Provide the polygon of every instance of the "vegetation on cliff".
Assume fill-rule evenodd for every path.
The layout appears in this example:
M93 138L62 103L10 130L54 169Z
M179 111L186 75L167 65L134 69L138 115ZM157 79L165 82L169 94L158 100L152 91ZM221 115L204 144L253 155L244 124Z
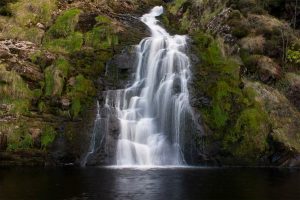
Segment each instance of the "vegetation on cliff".
M259 163L290 166L291 160L299 156L300 132L299 118L300 104L300 68L299 15L293 1L274 0L230 0L226 1L212 0L175 0L165 1L166 13L160 19L168 29L174 33L189 34L191 41L191 56L193 63L192 95L197 101L194 107L202 116L205 132L200 141L205 141L205 148L199 143L199 154L204 154L223 163L255 164ZM127 14L134 12L139 14L151 5L164 3L158 0L130 1L85 1L74 0L69 2L57 0L2 0L0 6L0 136L0 150L13 152L27 151L47 153L57 138L63 136L74 146L82 119L88 118L97 93L105 87L104 82L114 85L117 79L128 76L119 71L115 66L109 69L111 73L106 80L98 80L105 73L105 67L111 58L126 45L138 42L145 30L143 26L131 27L133 18Z
M242 164L249 163L256 164L261 163L289 165L290 161L297 157L299 138L299 123L296 122L297 116L295 109L299 106L296 93L297 82L294 78L292 87L283 74L299 74L299 68L297 63L298 57L298 43L299 33L297 29L297 13L292 17L283 9L289 9L288 4L281 0L273 1L234 0L225 2L215 1L194 1L174 0L168 6L168 14L162 18L165 24L172 29L187 33L191 36L192 52L200 59L195 65L193 83L193 88L197 88L192 96L201 97L195 107L201 112L206 131L207 149L202 152L213 156L223 163L231 164L236 163ZM266 100L275 98L283 105L270 108ZM282 113L284 109L294 114L288 117ZM215 146L219 146L217 155L215 149L210 153L211 146ZM273 155L280 155L279 158L273 159ZM261 86L266 91L261 93ZM260 87L253 86L260 83ZM285 96L290 100L284 100ZM284 96L279 98L278 94Z
M15 152L25 151L30 152L49 152L57 138L64 138L66 148L73 148L83 133L79 127L88 126L93 120L88 118L93 117L93 109L97 91L104 89L104 85L100 85L97 81L103 75L106 64L118 50L117 45L122 45L119 39L126 37L131 41L132 35L137 38L140 33L133 28L134 34L124 27L128 25L119 20L113 10L121 8L133 11L138 7L122 7L126 4L102 2L76 1L69 2L54 0L31 1L27 0L6 0L0 2L0 37L1 41L0 48L0 133L1 137L0 150ZM77 147L68 152L77 154L81 147ZM143 6L147 6L150 2L146 1ZM97 3L101 7L94 7Z

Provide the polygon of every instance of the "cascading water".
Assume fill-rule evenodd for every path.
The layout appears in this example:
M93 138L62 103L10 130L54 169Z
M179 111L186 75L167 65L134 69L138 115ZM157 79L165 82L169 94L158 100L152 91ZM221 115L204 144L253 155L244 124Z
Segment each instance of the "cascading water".
M141 21L147 25L151 31L151 37L143 39L136 48L137 62L135 77L133 84L129 87L125 89L107 91L104 108L116 116L119 122L119 134L115 153L116 165L121 166L150 165L185 165L181 141L185 131L186 115L192 115L189 100L188 81L190 77L190 61L185 52L187 48L187 37L178 35L172 36L163 28L159 25L159 21L155 18L163 13L163 7L154 7L149 13L142 16ZM92 142L91 149L95 148Z
M186 36L170 36L158 23L156 17L163 14L163 7L154 7L150 13L143 15L141 19L150 29L152 36L141 41L137 48L138 60L138 65L136 69L135 80L132 86L119 93L116 107L121 125L121 130L118 142L116 155L117 165L181 165L185 163L180 147L180 139L181 129L184 122L184 116L189 110L189 94L187 84L190 74L189 68L190 64L189 59L184 52L187 45L186 40Z

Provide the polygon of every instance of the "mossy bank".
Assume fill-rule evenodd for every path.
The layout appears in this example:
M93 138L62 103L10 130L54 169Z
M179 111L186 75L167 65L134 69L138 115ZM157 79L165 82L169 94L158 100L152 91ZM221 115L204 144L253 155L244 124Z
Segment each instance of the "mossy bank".
M147 34L143 25L135 16L155 5L156 1L130 2L92 1L71 1L47 0L38 1L20 0L9 0L1 2L0 17L0 149L1 165L57 165L71 163L79 163L80 157L87 149L89 142L89 133L94 121L96 100L99 95L107 86L116 87L120 79L126 79L126 71L122 70L122 74L118 75L121 71L114 66L107 68L107 63L125 47L135 44ZM106 70L114 72L110 77L105 76ZM120 10L128 14L124 15Z
M290 3L283 1L255 1L247 0L225 1L175 0L168 4L168 13L161 18L169 29L178 30L184 34L189 34L191 41L191 58L194 63L193 70L193 79L191 85L192 96L191 101L193 107L201 113L205 134L194 134L198 139L198 163L213 163L219 165L253 165L298 166L299 162L300 127L299 120L299 96L296 87L300 69L297 60L299 34L297 17L288 16Z

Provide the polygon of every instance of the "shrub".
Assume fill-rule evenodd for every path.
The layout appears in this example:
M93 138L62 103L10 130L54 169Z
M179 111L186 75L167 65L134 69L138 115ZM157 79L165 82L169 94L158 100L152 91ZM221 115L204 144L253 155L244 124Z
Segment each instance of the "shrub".
M96 49L105 49L112 48L119 43L118 38L118 37L114 32L114 28L111 21L108 17L104 16L97 16L96 19L97 23L93 29L85 34L85 45L88 46L92 47Z
M65 38L53 39L49 40L44 42L44 46L48 49L53 52L65 54L72 53L80 50L83 44L83 37L82 33L76 32L75 32Z
M257 159L257 155L265 150L266 142L266 136L267 132L263 129L267 124L267 117L255 99L255 91L241 88L240 71L240 67L234 59L223 56L219 42L211 37L203 33L198 33L193 35L194 46L197 50L201 62L196 72L196 85L204 95L211 99L211 103L199 108L203 115L203 119L208 126L214 133L213 138L222 142L223 152L232 156L241 157L246 154L253 160ZM257 147L251 143L260 141Z
M7 150L10 151L26 150L32 148L33 146L33 139L31 135L29 134L27 125L22 124L10 134L8 136L8 145Z
M76 25L77 25L80 13L81 13L81 10L77 9L71 9L66 11L56 19L55 23L51 26L48 32L49 35L53 38L57 38L66 37L74 33Z
M47 126L44 127L42 131L41 138L41 145L42 149L45 149L49 147L53 142L54 141L57 134L55 130L52 126L47 125Z
M72 101L71 112L73 116L73 117L77 117L79 113L83 110L83 105L85 106L90 102L91 102L93 97L95 94L95 87L93 83L89 80L84 77L83 75L79 74L80 75L76 76L76 81L74 86L70 88L69 89L68 96L71 97Z
M16 22L20 25L23 26L34 24L34 25L39 22L48 25L51 23L51 19L52 13L56 7L55 2L56 4L56 0L19 0L19 1L15 3L10 6L14 17Z

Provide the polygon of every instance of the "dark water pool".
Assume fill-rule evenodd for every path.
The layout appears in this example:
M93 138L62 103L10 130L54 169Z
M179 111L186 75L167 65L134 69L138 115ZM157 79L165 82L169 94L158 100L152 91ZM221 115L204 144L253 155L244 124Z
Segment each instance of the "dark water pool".
M52 200L60 199L75 200L79 199L122 200L186 200L192 199L199 200L218 199L223 200L227 199L250 200L273 200L278 199L287 200L291 199L300 200L300 169L295 169L291 170L287 169L253 168L227 168L211 169L207 168L173 169L122 169L100 168L88 168L80 169L74 168L52 169L17 168L19 169L0 169L0 200L12 200L16 199L29 200L41 199Z

